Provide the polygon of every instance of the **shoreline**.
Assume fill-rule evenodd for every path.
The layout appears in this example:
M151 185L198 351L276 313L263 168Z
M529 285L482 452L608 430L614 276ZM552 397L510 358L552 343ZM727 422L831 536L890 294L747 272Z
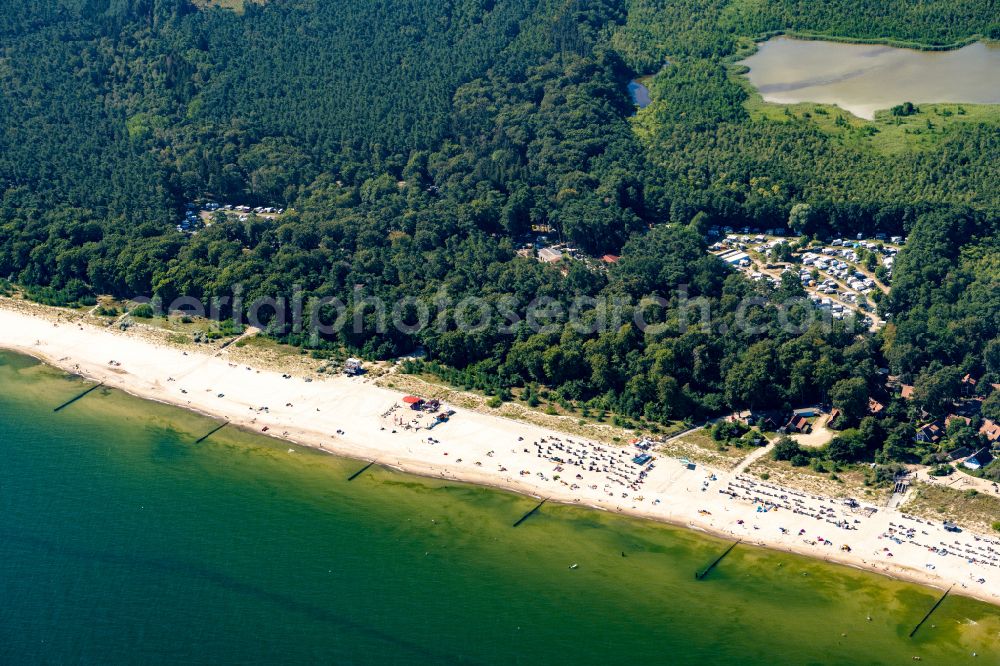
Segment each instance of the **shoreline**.
M1000 567L990 561L971 562L964 556L930 554L920 545L968 541L967 547L981 548L984 542L1000 558L1000 538L963 531L960 535L880 506L870 517L848 509L838 500L780 487L699 463L694 470L655 452L655 468L641 475L630 459L639 452L634 447L597 444L535 425L460 408L450 421L428 430L397 425L415 413L399 405L402 393L377 386L363 377L296 376L250 365L230 354L231 349L180 347L142 335L94 325L81 314L0 297L0 346L136 397L193 411L255 434L421 476L489 487L554 502L612 512L700 531L717 538L818 559L903 580L941 591L953 585L953 591L1000 607ZM913 529L910 540L893 530Z
M916 51L931 52L943 52L957 50L978 42L989 45L999 43L982 34L972 35L948 44L930 44L925 42L913 41L891 38L878 38L856 37L820 33L790 29L779 29L758 34L750 38L757 44L779 36L784 36L805 41L822 41L852 44L881 45Z

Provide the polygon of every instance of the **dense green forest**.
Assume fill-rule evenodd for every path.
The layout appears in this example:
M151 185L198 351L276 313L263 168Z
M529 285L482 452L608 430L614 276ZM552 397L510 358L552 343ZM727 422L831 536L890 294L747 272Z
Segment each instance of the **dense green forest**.
M628 0L627 25L614 36L615 46L631 64L641 71L657 71L668 59L676 58L724 56L730 54L741 40L777 32L793 32L859 40L895 41L913 44L925 48L962 43L974 36L1000 39L1000 24L995 3L991 0L929 0L922 2L884 2L880 0L836 0L820 3L801 0Z
M890 156L837 140L806 119L769 120L751 117L744 104L750 94L731 69L756 34L783 29L861 38L889 38L932 46L998 32L991 0L891 5L857 0L834 3L662 0L275 0L234 11L198 8L186 0L0 0L0 275L47 302L68 303L102 295L212 298L244 289L244 300L293 294L340 298L366 325L315 338L272 321L270 334L289 343L383 358L424 348L429 362L419 369L504 397L546 394L561 402L650 424L706 416L734 407L783 407L822 400L848 406L883 390L878 368L957 396L956 371L1000 382L996 246L1000 138L995 127L968 123L948 130L933 149ZM878 231L909 234L884 310L893 323L876 337L848 322L824 325L803 298L797 281L775 287L749 282L707 255L703 233L709 225L784 227L795 203L810 203L806 233L820 235ZM897 459L934 453L882 441L926 411L936 417L948 405L937 389L914 404L895 401L878 427L847 409L851 458ZM174 229L187 201L290 207L282 217L222 221L189 236ZM540 227L591 256L622 255L609 270L581 260L550 266L515 252ZM380 327L365 297L429 303L433 324L416 332ZM567 312L584 296L580 327L559 316L542 330L509 320L542 298ZM625 86L637 74L655 72L652 104L637 115ZM493 310L480 327L462 326L462 298L481 297ZM713 311L711 325L685 325L686 303ZM667 300L651 307L641 301L652 293ZM402 312L408 323L420 314L415 304ZM637 313L652 325L640 331Z
M950 45L963 42L974 36L1000 39L1000 20L995 3L988 0L938 0L888 3L877 0L834 0L820 3L803 0L784 0L764 2L760 0L734 0L724 10L723 25L734 27L740 34L753 35L777 31L800 31L818 35L907 42L927 47Z

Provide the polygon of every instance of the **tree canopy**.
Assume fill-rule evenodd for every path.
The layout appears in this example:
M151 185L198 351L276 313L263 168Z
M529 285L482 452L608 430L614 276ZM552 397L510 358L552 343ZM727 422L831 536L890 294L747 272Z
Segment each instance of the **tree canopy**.
M914 3L684 0L359 0L246 3L241 13L197 7L186 0L0 0L0 275L45 302L69 303L97 295L212 298L245 289L245 300L302 293L309 298L339 297L363 325L316 338L274 324L268 332L283 341L321 350L344 348L380 359L423 347L428 370L456 383L505 395L517 388L536 401L541 387L559 400L655 422L699 417L738 407L763 408L832 400L859 430L840 437L831 457L907 456L910 440L898 429L908 408L894 403L891 416L867 423L867 400L878 387L880 366L916 385L916 408L943 415L970 373L983 387L1000 380L998 229L1000 136L990 124L969 121L949 127L932 149L887 156L834 136L806 118L768 119L748 112L749 92L732 67L752 37L777 30L869 39L895 39L935 47L998 32L989 0ZM875 338L845 322L820 323L809 303L779 304L803 295L794 279L776 287L750 282L707 254L704 232L712 224L792 229L811 235L887 232L909 235L882 307L891 324ZM174 227L193 200L289 208L281 217L221 218L192 236ZM380 326L365 297L433 304L432 325L413 332ZM593 257L621 255L617 263L569 260L549 266L516 253L542 234ZM652 104L638 114L626 91L629 80L651 72ZM509 323L540 300L555 305L550 327ZM490 307L482 326L466 327L462 299L473 295ZM398 314L407 322L419 317L413 302ZM586 298L575 324L567 317Z

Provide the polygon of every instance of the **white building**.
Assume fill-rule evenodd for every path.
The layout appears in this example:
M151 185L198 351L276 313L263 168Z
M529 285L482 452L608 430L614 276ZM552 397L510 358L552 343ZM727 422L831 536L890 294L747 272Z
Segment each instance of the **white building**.
M559 261L563 255L561 251L548 247L538 251L538 257L540 261L547 263L553 263Z

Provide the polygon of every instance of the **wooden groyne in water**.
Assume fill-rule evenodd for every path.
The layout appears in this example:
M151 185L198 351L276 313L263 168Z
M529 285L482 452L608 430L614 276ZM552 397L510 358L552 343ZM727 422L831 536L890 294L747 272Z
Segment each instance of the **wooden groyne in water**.
M909 637L912 638L919 629L929 618L945 599L949 594L953 587L951 585L936 602L914 628L909 632Z
M547 498L540 501L537 505L526 513L518 520L513 524L513 527L517 527L534 514L547 502Z
M58 412L69 406L94 391L104 386L103 382L91 387L74 397L53 409L54 412Z
M349 477L348 477L347 481L352 481L370 468L375 464L375 460L373 460L356 472Z
M214 434L228 425L230 422L226 421L209 432L197 440L196 440L195 444L200 444Z
M719 562L725 557L738 545L742 542L742 538L732 544L718 557L704 569L695 573L695 580L703 580L713 568L714 569Z

